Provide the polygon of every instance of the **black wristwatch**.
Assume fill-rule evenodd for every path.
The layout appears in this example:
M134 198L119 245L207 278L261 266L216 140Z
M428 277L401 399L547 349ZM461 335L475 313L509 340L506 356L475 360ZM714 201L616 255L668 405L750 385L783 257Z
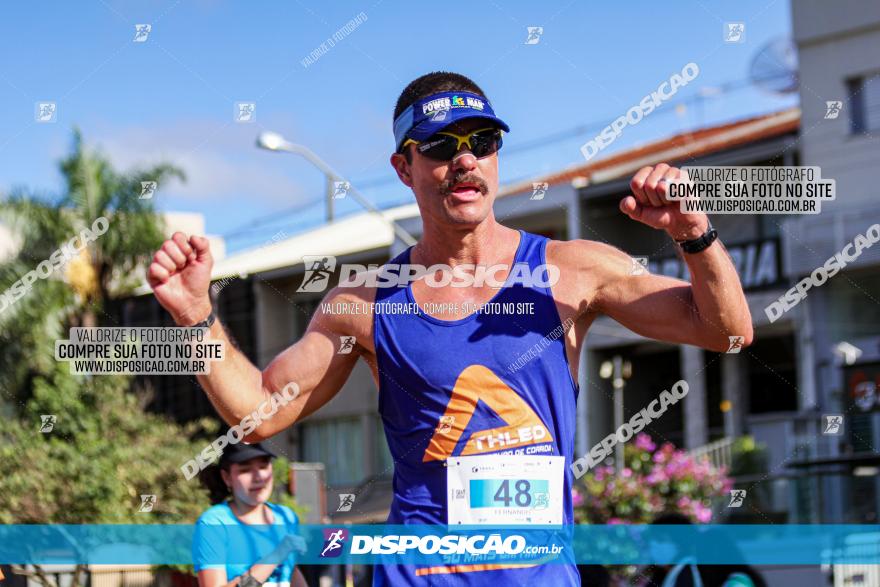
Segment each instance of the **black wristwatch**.
M709 247L718 237L718 232L712 225L710 220L706 230L701 236L694 239L683 241L676 241L676 242L684 253L692 254L700 252Z
M208 317L204 320L200 322L186 327L189 328L210 328L216 320L216 316L212 308Z

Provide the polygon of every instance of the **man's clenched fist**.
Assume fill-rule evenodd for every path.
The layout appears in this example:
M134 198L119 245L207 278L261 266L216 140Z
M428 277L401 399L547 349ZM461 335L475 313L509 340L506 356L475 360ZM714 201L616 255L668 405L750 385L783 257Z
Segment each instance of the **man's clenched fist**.
M680 210L680 200L666 200L669 182L680 178L680 169L662 163L655 166L647 166L640 169L633 178L630 185L633 195L624 197L620 203L620 210L631 218L654 228L666 230L674 240L681 241L699 238L708 228L708 217L702 213L683 214Z
M184 326L195 324L207 318L212 309L209 293L211 270L214 262L209 249L209 242L206 238L194 235L188 238L181 232L176 232L171 239L166 240L154 256L147 273L148 281L158 301L171 315L177 324Z

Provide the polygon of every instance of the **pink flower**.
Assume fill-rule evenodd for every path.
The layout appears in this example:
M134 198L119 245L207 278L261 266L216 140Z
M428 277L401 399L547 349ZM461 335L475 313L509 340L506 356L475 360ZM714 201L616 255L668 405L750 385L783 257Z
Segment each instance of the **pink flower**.
M621 519L616 517L611 517L607 522L608 525L620 525L624 523L625 522Z
M644 478L646 483L650 485L655 485L660 484L669 480L668 476L663 468L656 467Z
M583 497L577 490L573 490L572 495L573 507L579 507L583 505L584 501Z
M621 476L624 478L628 478L632 477L632 471L629 467L624 467L621 472Z
M703 523L708 523L712 517L712 513L710 509L700 505L695 506L695 512L698 522Z
M652 441L649 435L645 433L641 433L636 436L635 442L635 446L640 449L650 452L654 452L656 449L656 445Z

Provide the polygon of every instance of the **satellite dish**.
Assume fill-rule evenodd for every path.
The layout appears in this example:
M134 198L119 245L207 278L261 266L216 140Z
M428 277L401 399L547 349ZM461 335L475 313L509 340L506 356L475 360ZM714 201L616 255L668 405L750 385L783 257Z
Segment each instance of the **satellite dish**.
M752 84L765 91L776 94L788 94L797 91L799 87L799 82L797 50L790 38L777 38L767 43L755 54L750 65L749 78Z

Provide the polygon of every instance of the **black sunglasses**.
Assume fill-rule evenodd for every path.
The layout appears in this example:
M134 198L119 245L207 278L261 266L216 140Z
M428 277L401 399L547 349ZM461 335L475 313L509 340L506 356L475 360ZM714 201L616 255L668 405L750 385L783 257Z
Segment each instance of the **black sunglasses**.
M502 130L495 128L486 128L473 131L464 136L445 131L438 132L424 141L420 142L410 138L401 146L401 153L410 144L415 144L419 153L429 158L440 161L449 161L456 155L462 144L466 145L476 158L482 158L496 153L502 147Z

